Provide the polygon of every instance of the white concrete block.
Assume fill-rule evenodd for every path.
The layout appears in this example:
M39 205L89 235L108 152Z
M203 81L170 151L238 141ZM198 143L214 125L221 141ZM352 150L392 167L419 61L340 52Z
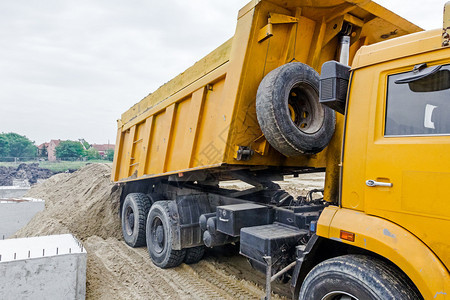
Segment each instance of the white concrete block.
M0 240L7 238L12 235L27 224L33 218L35 214L45 209L45 203L43 200L28 198L22 198L20 199L0 200Z
M87 254L81 243L72 234L58 235L4 240L0 241L0 253L1 257L0 266L0 299L85 299L86 285L86 270Z
M10 186L0 186L0 199L17 198L23 197L26 193L27 192L29 191L30 187Z

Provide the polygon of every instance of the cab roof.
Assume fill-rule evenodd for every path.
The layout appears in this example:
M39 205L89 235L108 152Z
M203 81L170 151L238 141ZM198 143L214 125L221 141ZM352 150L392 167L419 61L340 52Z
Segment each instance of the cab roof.
M436 50L441 48L442 38L441 40L442 29L436 29L434 30L418 32L366 46L361 47L356 54L352 64L352 68L355 69L405 57Z

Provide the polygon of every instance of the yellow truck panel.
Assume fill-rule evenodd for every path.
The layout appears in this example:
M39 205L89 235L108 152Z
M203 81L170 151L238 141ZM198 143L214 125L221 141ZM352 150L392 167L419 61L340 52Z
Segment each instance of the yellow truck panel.
M407 275L415 284L424 298L425 299L445 299L450 287L450 275L447 270L445 265L440 261L438 256L409 231L396 224L384 219L364 214L354 210L344 209L340 209L332 206L325 209L319 221L317 234L321 236L335 240L370 251L388 259L404 271ZM341 230L347 231L355 233L355 240L351 242L340 238L340 234Z
M389 76L410 71L417 65L424 63L429 67L450 64L450 48L441 48L441 30L432 30L407 36L368 47L363 47L355 58L355 67L353 71L354 80L350 89L349 116L346 128L346 145L344 153L343 170L342 207L363 211L369 214L390 220L408 230L429 247L442 261L446 266L450 266L450 235L445 230L450 227L450 204L446 200L450 192L450 153L442 150L450 145L450 136L430 133L425 135L417 135L395 136L386 134L386 111L388 95L388 80ZM360 183L370 179L382 182L391 183L393 187L369 187ZM372 82L365 90L359 87L366 82ZM413 109L413 101L404 110Z
M119 122L112 179L117 182L134 180L184 172L193 170L231 166L241 167L264 166L307 168L322 168L326 166L326 150L314 155L303 155L287 158L269 145L263 135L256 118L255 105L256 90L263 77L272 70L289 62L297 61L305 63L319 70L322 63L335 58L338 45L338 34L345 24L351 24L353 29L350 53L350 59L361 46L374 43L395 36L422 30L421 29L371 1L279 1L259 1L253 0L239 12L235 36L187 70L146 97L123 114ZM249 160L236 160L236 151L240 147L251 149L254 153ZM338 118L338 128L342 120Z

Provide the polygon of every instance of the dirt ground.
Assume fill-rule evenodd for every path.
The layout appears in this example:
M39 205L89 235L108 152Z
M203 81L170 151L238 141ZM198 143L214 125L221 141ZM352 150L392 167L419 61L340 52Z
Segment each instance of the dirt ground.
M111 167L105 164L92 164L72 174L57 174L31 189L26 196L46 200L45 210L37 214L28 225L17 232L15 237L21 237L68 233L72 233L83 242L88 254L86 299L261 299L264 295L264 275L252 269L246 259L238 254L238 248L231 246L210 250L206 254L204 259L196 264L189 265L183 264L176 268L162 270L152 264L146 248L130 248L122 240L118 210L120 190L114 187L110 182ZM307 185L301 186L298 178L290 178L280 185L296 195L305 194L305 188L315 188L323 186L323 174L305 174L302 179ZM273 299L286 299L289 295L289 285L279 283L274 286ZM228 185L240 185L234 181Z

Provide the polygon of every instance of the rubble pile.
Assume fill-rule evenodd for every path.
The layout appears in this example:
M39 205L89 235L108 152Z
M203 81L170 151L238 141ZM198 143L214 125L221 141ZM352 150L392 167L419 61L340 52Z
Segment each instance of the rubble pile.
M46 179L56 174L53 171L39 167L39 164L37 163L28 164L22 163L17 168L11 167L0 166L0 186L13 186L15 181L23 181L27 182L31 185L36 184L39 179Z

